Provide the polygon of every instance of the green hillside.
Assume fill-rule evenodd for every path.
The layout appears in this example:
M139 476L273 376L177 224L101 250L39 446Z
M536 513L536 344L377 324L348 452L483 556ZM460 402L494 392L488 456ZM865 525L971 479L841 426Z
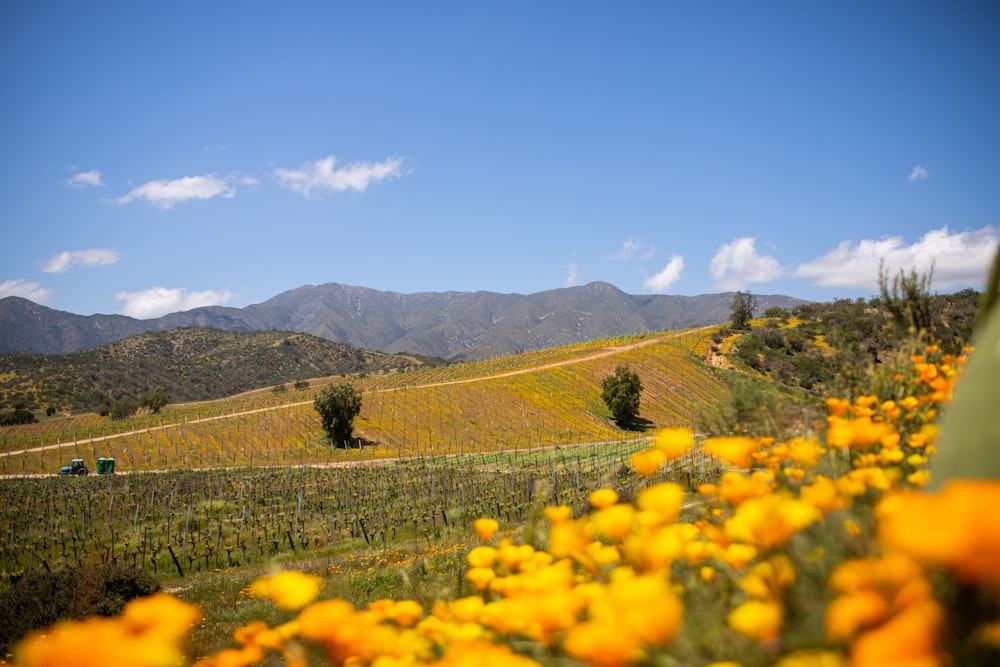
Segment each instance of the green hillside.
M183 328L169 331L146 333L85 351L61 355L0 354L0 408L12 408L20 404L33 411L44 411L50 406L59 412L97 411L113 400L126 396L138 398L161 386L175 403L216 399L254 389L323 376L379 372L415 368L428 361L405 355L391 355L359 349L305 334L279 331L252 333L235 333L203 328Z

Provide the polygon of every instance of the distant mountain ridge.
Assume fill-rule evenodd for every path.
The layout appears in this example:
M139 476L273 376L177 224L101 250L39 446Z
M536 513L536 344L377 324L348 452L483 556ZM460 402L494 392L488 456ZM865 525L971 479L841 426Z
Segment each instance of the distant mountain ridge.
M279 294L266 301L241 308L213 306L142 320L120 315L80 315L54 310L19 297L0 298L0 353L62 354L83 350L143 333L187 327L203 327L238 333L274 330L295 331L360 348L390 353L408 352L454 360L476 359L562 345L605 337L720 323L729 320L733 292L694 296L630 295L607 283L595 282L587 285L549 290L528 295L487 292L422 292L409 294L334 283L304 286ZM755 295L759 312L771 306L790 308L806 301L783 295Z

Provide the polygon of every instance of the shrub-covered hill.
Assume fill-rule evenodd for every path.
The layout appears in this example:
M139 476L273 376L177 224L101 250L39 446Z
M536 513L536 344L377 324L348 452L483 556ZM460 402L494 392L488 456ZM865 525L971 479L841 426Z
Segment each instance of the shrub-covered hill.
M138 398L160 387L164 388L173 402L210 400L254 389L330 375L373 373L409 368L443 362L409 355L392 355L355 348L306 334L278 331L235 333L203 328L184 328L168 331L146 333L85 351L61 355L0 354L0 407L8 408L21 405L30 410L92 411L124 396Z

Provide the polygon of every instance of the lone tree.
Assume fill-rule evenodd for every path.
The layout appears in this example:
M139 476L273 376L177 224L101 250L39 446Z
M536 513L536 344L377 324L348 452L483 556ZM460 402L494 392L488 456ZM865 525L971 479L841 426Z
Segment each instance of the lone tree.
M640 409L640 393L642 389L642 385L638 375L626 366L619 366L614 374L604 379L602 386L602 398L620 427L629 428L633 426Z
M342 382L329 386L320 392L314 402L315 409L320 415L323 429L327 434L332 444L339 447L345 447L351 438L353 429L353 421L360 412L362 404L362 395L350 382Z
M753 316L753 312L756 307L756 297L748 291L737 291L733 298L732 305L731 320L732 324L735 329L749 329L749 323Z
M142 406L148 408L152 414L157 414L165 406L170 403L170 396L163 387L157 387L156 389L142 397L141 402Z

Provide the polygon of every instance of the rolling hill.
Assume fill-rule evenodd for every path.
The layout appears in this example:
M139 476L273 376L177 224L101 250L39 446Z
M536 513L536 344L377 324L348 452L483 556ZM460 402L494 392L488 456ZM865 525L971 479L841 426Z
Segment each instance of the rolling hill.
M0 407L11 407L20 403L39 411L51 406L58 410L93 411L110 400L126 396L137 398L162 386L174 402L211 400L250 390L323 376L381 372L414 368L436 360L368 351L301 333L275 331L235 333L203 328L183 328L166 331L145 333L84 351L60 355L0 354Z
M486 292L427 292L408 294L333 283L299 287L245 308L206 307L145 320L116 315L80 315L54 310L15 296L0 299L0 353L59 354L84 350L149 331L162 331L184 327L204 327L233 332L278 330L305 333L360 348L391 353L407 352L452 360L481 359L602 338L720 323L729 320L733 294L726 293L695 296L629 295L610 284L597 282L586 285L545 291L529 295ZM757 295L758 311L774 306L790 308L804 301L781 295Z
M693 424L697 411L714 407L727 389L719 371L704 364L701 357L710 331L703 329L608 339L494 359L357 378L353 382L363 395L362 411L355 422L355 434L364 440L362 448L333 448L325 439L312 403L321 383L297 390L245 394L212 402L166 406L159 415L142 414L120 421L86 415L0 429L0 474L50 471L71 454L90 460L106 456L116 457L121 471L304 463L335 464L413 456L431 456L628 440L647 437L654 427ZM600 397L601 381L623 363L638 372L643 383L641 416L649 431L624 431L616 427Z

